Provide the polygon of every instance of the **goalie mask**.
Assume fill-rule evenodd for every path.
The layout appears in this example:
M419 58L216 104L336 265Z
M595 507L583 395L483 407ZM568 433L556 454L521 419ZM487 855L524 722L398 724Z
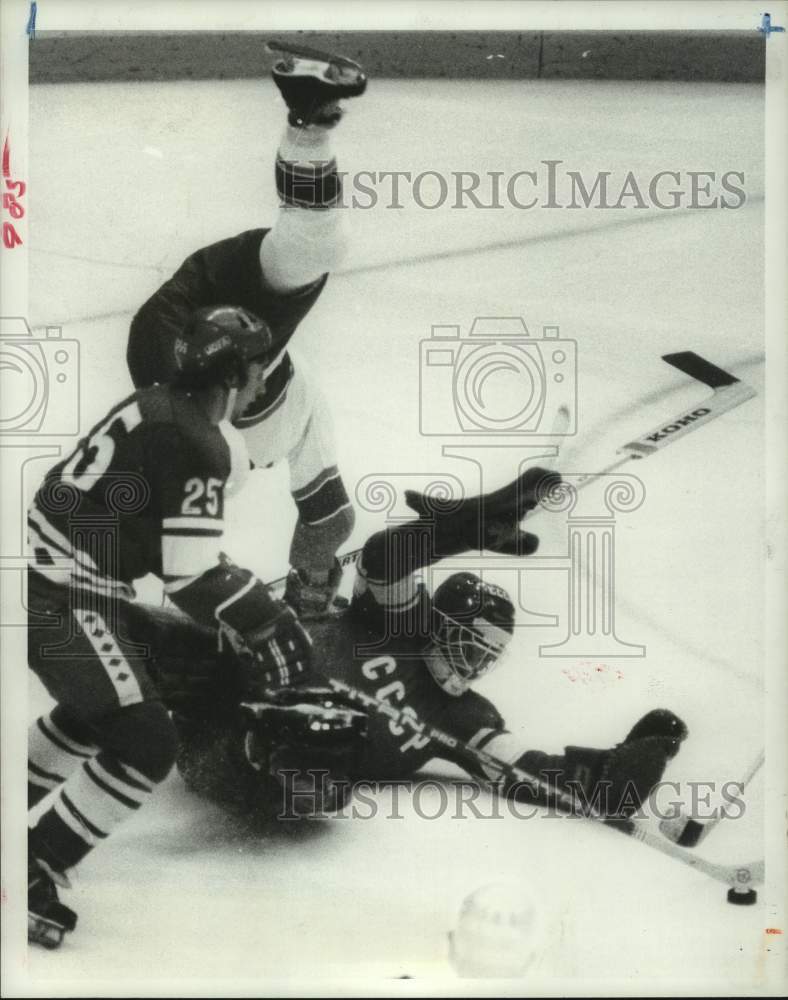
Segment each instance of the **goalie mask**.
M472 682L493 668L505 650L513 634L515 614L514 607L506 591L499 587L486 583L473 573L464 572L453 574L438 587L433 596L432 649L427 661L432 676L442 689L451 695L458 696L464 693Z

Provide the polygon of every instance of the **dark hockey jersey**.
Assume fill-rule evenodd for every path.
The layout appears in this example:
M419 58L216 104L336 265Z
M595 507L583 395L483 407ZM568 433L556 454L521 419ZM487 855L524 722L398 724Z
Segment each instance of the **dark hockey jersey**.
M397 627L387 630L386 616L369 615L368 598L355 597L350 609L338 618L311 628L318 664L327 675L381 702L390 704L403 712L408 721L394 720L375 710L369 710L368 736L358 776L370 780L402 779L411 776L431 759L440 758L451 761L470 771L469 762L450 747L430 739L425 732L425 726L432 725L459 741L482 748L493 736L505 733L505 724L497 709L489 700L471 689L459 696L448 695L434 680L424 659L426 635L399 635ZM422 587L419 599L428 603L430 598Z
M28 512L28 535L33 569L54 582L119 597L133 597L133 581L151 572L162 579L174 598L219 565L225 496L248 472L248 459L241 435L227 424L213 425L189 396L162 385L138 392L119 403L79 443L74 452L48 472ZM212 625L215 606L239 589L238 580L212 584L199 617Z
M314 305L326 282L327 274L304 289L288 293L278 292L266 285L261 274L260 247L269 229L254 229L199 249L185 260L174 274L141 307L132 321L127 357L132 377L137 387L169 380L175 372L173 345L193 311L201 307L226 304L243 307L264 320L272 332L273 340L265 395L254 403L237 425L242 426L257 423L280 404L292 376L292 365L285 349L299 323Z

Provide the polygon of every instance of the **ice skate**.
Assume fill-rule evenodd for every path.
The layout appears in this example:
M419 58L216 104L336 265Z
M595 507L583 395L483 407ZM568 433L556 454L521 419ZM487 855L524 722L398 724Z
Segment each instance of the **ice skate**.
M29 854L28 859L28 941L39 944L48 949L55 949L61 945L65 933L74 930L77 922L77 914L62 903L58 897L55 879L45 865Z
M300 45L292 45L273 41L268 43L267 48L279 56L272 70L272 76L289 109L289 123L294 126L303 127L314 125L333 128L341 118L343 111L338 102L342 99L359 96L365 92L367 80L360 66L349 59Z

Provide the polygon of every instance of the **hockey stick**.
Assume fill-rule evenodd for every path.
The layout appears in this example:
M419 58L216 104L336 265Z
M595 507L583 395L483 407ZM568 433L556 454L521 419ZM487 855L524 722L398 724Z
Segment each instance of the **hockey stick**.
M664 361L714 390L701 406L684 411L668 422L617 449L621 457L600 471L579 476L573 482L574 489L579 489L633 460L640 460L666 447L678 439L755 396L755 389L690 350L662 356ZM566 433L559 428L568 422L569 412L562 406L556 413L552 435ZM337 557L343 569L356 563L361 553L360 548ZM284 576L273 581L269 586L276 591L282 592L288 579ZM528 515L532 517L539 511L538 507Z
M680 438L757 395L754 389L734 376L691 351L662 355L664 361L698 381L713 389L712 395L706 398L700 406L682 412L672 419L617 449L620 458L599 472L580 477L573 482L577 489L631 461L645 458L666 447Z
M660 830L668 839L682 847L693 848L710 834L722 819L729 818L729 813L724 809L720 809L719 813L708 822L703 823L689 817L681 816L674 819L663 819L659 826ZM737 786L741 794L764 763L765 759L765 754L762 749L758 756L753 762Z
M751 887L763 883L765 874L764 861L757 861L739 865L726 865L714 863L687 852L635 820L606 817L588 803L583 802L570 792L557 788L513 765L504 762L485 751L462 742L436 727L420 721L408 710L377 699L340 680L330 679L331 686L338 692L361 706L385 716L392 722L458 753L474 763L481 772L487 775L493 788L500 788L504 781L529 786L545 793L553 801L559 803L577 815L578 811L585 817L601 823L730 887L728 898L731 902L754 902L756 897Z

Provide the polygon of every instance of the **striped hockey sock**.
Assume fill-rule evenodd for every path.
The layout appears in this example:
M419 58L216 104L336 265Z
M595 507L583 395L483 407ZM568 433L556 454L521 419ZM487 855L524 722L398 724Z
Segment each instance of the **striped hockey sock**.
M52 806L41 817L31 833L35 856L57 872L63 872L79 863L91 849L106 838L118 824L131 815L149 799L156 783L108 753L102 752L95 757L84 762L61 787Z
M336 206L341 194L341 180L337 172L337 162L332 153L327 130L319 127L307 128L296 128L288 126L280 144L276 164L276 180L277 190L283 204L303 208L324 209Z
M65 710L58 706L52 712L37 719L30 727L28 733L28 808L32 808L52 790L64 782L81 763L97 754L100 750L92 741L84 726L69 716Z

